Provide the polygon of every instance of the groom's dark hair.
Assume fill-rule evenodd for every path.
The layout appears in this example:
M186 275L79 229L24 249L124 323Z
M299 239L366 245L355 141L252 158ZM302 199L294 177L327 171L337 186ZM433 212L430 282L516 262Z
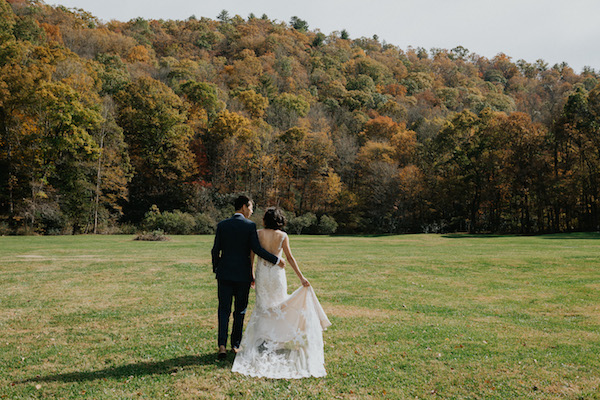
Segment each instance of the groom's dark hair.
M241 195L237 197L234 202L234 206L236 211L241 209L244 205L249 205L252 200L248 197L244 195Z

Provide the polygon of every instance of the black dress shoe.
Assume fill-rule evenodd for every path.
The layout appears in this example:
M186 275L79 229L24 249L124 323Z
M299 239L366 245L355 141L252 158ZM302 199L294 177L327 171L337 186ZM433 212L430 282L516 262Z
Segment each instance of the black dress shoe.
M219 346L218 357L219 360L222 360L226 358L227 356L227 354L225 346Z

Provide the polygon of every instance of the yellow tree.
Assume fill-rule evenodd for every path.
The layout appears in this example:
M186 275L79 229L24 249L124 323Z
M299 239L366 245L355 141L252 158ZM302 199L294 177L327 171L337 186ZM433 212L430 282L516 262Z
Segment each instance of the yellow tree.
M203 137L203 143L206 145L212 172L212 180L215 186L222 191L229 192L237 190L244 185L245 180L248 176L248 172L258 148L258 140L252 128L251 121L240 114L223 109L217 116Z
M93 162L98 154L98 146L91 134L97 129L103 119L97 109L85 106L77 92L64 83L45 83L39 90L40 107L38 113L38 120L40 137L38 148L40 173L39 180L48 184L60 192L59 204L62 212L71 220L75 232L84 231L89 227L92 219L93 189Z
M267 107L269 103L267 98L257 93L253 90L247 90L239 93L236 97L242 104L247 112L250 114L251 118L260 118L264 116Z
M263 68L260 59L256 57L255 53L251 50L245 49L240 54L241 59L234 61L232 65L229 65L224 68L227 83L232 90L239 87L243 88L247 88L258 85L260 77L263 73Z
M197 174L197 167L191 148L193 133L186 121L187 115L185 103L172 90L162 83L151 78L141 78L127 86L125 90L118 93L116 99L118 113L117 122L123 128L134 172L129 188L130 196L128 206L129 217L135 220L140 220L153 203L163 210L183 208L190 192L190 183Z
M131 166L122 128L117 125L115 118L115 110L114 103L110 97L106 96L102 103L102 122L99 128L92 134L99 148L99 153L96 165L96 179L93 233L98 233L99 224L106 226L111 223L115 223L123 214L123 206L128 199L128 184L131 178Z
M358 183L359 206L363 220L373 231L382 232L394 232L396 223L394 216L394 209L399 191L398 176L398 165L395 159L396 149L387 142L368 141L360 150L357 157L357 167L359 172Z
M298 128L293 128L280 136L282 154L280 164L284 169L281 177L290 182L288 196L293 193L294 201L294 208L298 213L311 212L324 212L330 207L342 189L341 180L331 167L335 154L333 142L326 132L307 132Z

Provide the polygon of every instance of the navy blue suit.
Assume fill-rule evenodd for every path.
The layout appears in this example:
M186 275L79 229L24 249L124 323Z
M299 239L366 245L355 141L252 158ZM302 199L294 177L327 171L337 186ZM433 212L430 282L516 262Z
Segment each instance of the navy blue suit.
M274 264L278 262L278 257L263 249L259 242L255 223L237 214L232 217L220 222L217 227L212 253L213 272L215 272L218 283L218 292L219 304L218 315L219 325L218 342L219 346L226 345L228 334L228 328L231 311L232 300L235 299L233 326L231 336L231 347L239 347L242 335L243 322L248 302L249 291L252 280L252 266L250 260L250 254L251 250L260 257Z

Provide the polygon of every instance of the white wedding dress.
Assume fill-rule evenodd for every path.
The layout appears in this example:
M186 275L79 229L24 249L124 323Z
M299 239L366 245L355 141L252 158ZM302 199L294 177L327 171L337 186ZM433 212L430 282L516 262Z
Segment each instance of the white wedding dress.
M258 258L255 273L255 284L256 298L255 307L248 323L231 371L251 376L281 379L288 379L310 377L322 377L326 375L324 364L323 330L331 325L316 296L312 286L298 288L294 293L288 295L285 269ZM261 243L265 249L280 255L285 234L282 236L277 251L273 252L275 245L266 246L261 236Z

